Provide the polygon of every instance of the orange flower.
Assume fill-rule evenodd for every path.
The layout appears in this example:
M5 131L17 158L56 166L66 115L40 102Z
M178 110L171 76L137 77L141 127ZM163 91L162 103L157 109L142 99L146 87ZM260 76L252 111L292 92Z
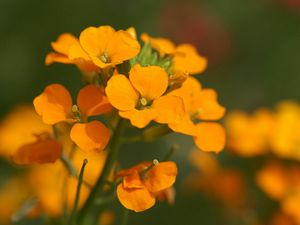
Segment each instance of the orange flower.
M0 223L3 224L12 224L11 221L14 214L19 211L21 207L25 200L26 201L30 196L30 192L27 186L26 180L21 177L15 177L5 181L1 180L0 195L0 202L1 200L0 209Z
M88 117L102 114L111 110L111 106L108 101L102 90L94 85L88 85L81 89L77 97L78 108L76 105L72 106L72 99L70 94L65 87L59 84L53 84L46 87L42 94L34 99L34 104L36 111L42 118L45 123L52 125L61 122L68 122L75 123L72 128L70 134L72 140L83 150L88 151L104 149L108 142L110 135L109 131L103 123L96 121L86 122Z
M46 132L51 134L52 130L51 126L44 124L40 117L36 113L33 107L25 105L21 105L13 109L7 116L3 118L0 124L0 155L4 157L9 158L14 152L25 144L32 143L36 141L36 137L32 134L42 133Z
M256 111L253 115L249 115L243 112L237 111L231 111L226 118L225 123L228 133L228 147L236 153L242 156L247 157L264 154L268 151L270 133L273 128L273 114L269 111L265 109L261 109Z
M50 52L52 53L47 54L45 61L46 65L49 65L55 62L67 64L73 64L77 65L80 70L87 73L90 73L98 70L98 69L87 56L83 59L77 60L70 60L69 57L69 51L72 45L79 45L79 41L76 37L69 33L63 33L65 34L61 34L55 42L51 42L51 46L55 52ZM83 52L82 50L82 54L86 54Z
M101 26L99 27L89 27L82 31L79 38L79 44L73 45L70 49L70 53L69 57L71 60L80 59L88 60L89 59L97 66L101 68L105 68L110 66L114 66L132 58L136 56L139 52L140 46L136 39L132 37L133 34L132 29L128 32L123 30L115 31L112 27L108 26Z
M182 100L180 97L169 95L164 95L168 86L168 75L160 66L155 66L141 67L138 63L130 70L129 79L124 75L121 74L115 75L109 80L105 91L109 100L113 106L119 110L119 114L121 117L129 119L134 126L142 128L148 125L152 119L159 123L168 123L175 122L181 119L184 113L184 109Z
M150 43L151 47L158 51L161 57L165 57L166 55L172 57L173 61L171 69L172 73L175 73L179 71L190 74L198 74L202 72L206 69L207 65L207 59L199 54L194 46L190 44L182 44L176 47L171 41L165 38L154 38L145 33L141 34L141 39L146 43Z
M188 186L189 190L199 191L203 193L207 194L213 198L220 200L224 204L229 207L239 208L245 204L247 195L246 185L242 175L239 171L222 167L214 155L209 154L205 154L199 151L192 151L189 158L191 162L196 168L199 171L195 173L188 177Z
M289 185L289 178L286 176L287 172L285 168L277 162L270 162L262 168L259 172L256 177L256 181L259 187L271 197L272 199L279 200L283 198L287 192Z
M52 130L50 126L44 124L41 119L36 113L32 107L28 106L19 106L12 111L7 117L5 117L1 123L0 130L0 155L4 156L8 159L12 159L15 163L25 165L36 163L54 163L60 156L62 148L60 142L64 143L63 139L56 141L51 138Z
M287 166L282 165L280 162L272 161L267 163L257 175L257 179L256 180L259 187L271 198L280 202L281 210L287 215L291 216L299 225L300 219L299 213L300 195L300 170L299 165L295 164L290 164Z
M175 162L165 162L159 163L154 165L149 162L141 163L127 170L120 171L119 176L123 177L122 183L118 185L117 190L117 196L121 203L124 207L137 212L143 211L152 207L155 203L155 193L159 192L168 188L172 186L176 180L177 172L177 168Z
M51 217L57 217L63 214L65 209L63 208L64 204L69 212L73 210L78 181L78 179L70 176L66 168L61 161L57 161L55 164L35 165L31 167L26 175L28 182L33 194L37 197L38 203L37 207L41 213L45 213ZM78 174L81 168L84 159L88 159L88 166L86 166L84 176L84 182L80 193L79 208L83 205L90 191L90 186L95 185L97 179L101 173L103 168L106 157L105 151L96 154L92 152L84 153L80 151L75 151L71 160Z
M198 74L203 72L207 67L207 59L199 54L194 46L190 44L182 44L178 46L177 46L175 50L175 53L173 58L173 62L171 70L176 71L181 71L186 72L190 74Z
M200 84L194 77L189 77L182 85L182 87L171 92L170 94L177 96L181 96L184 102L185 109L186 113L182 120L176 123L170 123L169 127L176 132L182 133L188 135L194 136L195 143L201 150L206 151L213 151L217 152L221 151L224 147L225 143L225 133L224 128L220 125L214 122L209 122L222 118L225 112L225 108L218 103L217 98L217 93L212 89L202 89ZM206 122L194 123L194 120L204 120L208 122Z
M35 135L37 139L35 142L29 143L24 145L17 150L12 156L12 160L17 164L25 165L29 165L35 163L41 163L39 164L48 163L53 163L61 156L62 150L62 145L58 142L50 137L50 134L45 132L41 134Z
M52 52L47 55L45 61L46 65L49 65L55 62L57 62L67 64L72 64L75 62L71 60L69 60L68 56L70 47L75 44L78 44L79 41L78 40L76 37L69 33L64 33L59 36L55 42L51 42L52 49L56 52Z
M170 205L174 205L175 203L175 198L176 192L174 187L170 187L170 188L165 189L156 193L155 194L156 198L160 201L168 201L166 202Z
M168 39L159 37L157 38L150 37L148 34L144 33L141 36L142 41L151 45L151 47L158 51L161 57L165 56L166 55L170 55L174 53L175 49L175 45Z
M273 152L280 157L286 158L290 158L298 160L300 159L300 136L299 132L297 132L300 128L300 106L298 103L291 101L283 101L277 105L276 110L274 117L275 121L271 131L270 143Z

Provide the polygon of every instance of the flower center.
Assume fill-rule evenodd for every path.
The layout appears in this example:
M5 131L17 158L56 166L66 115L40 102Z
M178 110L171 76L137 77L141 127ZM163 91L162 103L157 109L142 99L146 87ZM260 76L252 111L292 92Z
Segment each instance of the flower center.
M147 106L148 103L146 99L142 97L140 100L140 104L143 106Z
M105 52L103 52L99 57L100 60L104 63L109 63L110 61L108 54Z

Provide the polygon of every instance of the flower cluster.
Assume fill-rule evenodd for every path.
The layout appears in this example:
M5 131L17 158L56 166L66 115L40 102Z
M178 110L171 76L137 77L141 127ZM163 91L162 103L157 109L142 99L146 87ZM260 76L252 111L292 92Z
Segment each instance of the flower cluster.
M298 131L300 128L300 107L298 103L293 101L283 101L278 104L274 110L264 108L256 110L252 115L239 111L230 112L226 117L225 121L228 132L228 148L236 154L243 157L260 157L263 163L256 172L256 176L255 180L258 187L271 199L278 202L279 206L276 213L272 219L271 224L300 224L300 219L298 211L298 207L300 203L300 169L299 165L300 149L300 136Z
M0 130L0 145L1 153L11 159L13 163L29 167L26 173L29 193L36 197L37 201L31 211L34 214L45 212L51 216L61 216L66 210L72 225L76 219L78 224L83 224L94 205L97 198L116 194L120 202L125 208L138 212L151 208L155 203L156 199L174 202L174 192L172 187L175 182L178 171L176 164L165 157L160 163L157 159L147 160L128 169L121 169L118 160L118 152L122 142L141 141L151 141L171 132L175 132L191 136L199 149L208 152L220 152L225 146L225 130L217 121L224 116L225 108L218 103L216 90L203 88L201 84L193 75L203 72L207 66L207 60L197 52L196 48L189 44L176 45L166 38L154 38L142 33L140 43L134 28L123 30L116 30L108 25L99 27L88 27L81 32L78 38L68 33L60 35L56 41L51 43L53 51L46 56L45 64L59 63L75 65L80 71L85 84L78 92L76 102L66 87L57 83L48 85L33 101L35 112L29 107L18 108L7 118ZM134 127L141 129L138 136L127 136L124 131ZM9 125L30 126L26 135ZM60 196L63 191L67 193L62 205ZM63 209L64 204L67 209Z
M300 202L300 178L299 180L300 173L300 169L299 165L285 165L277 161L269 161L258 173L256 179L258 186L272 199L279 202L280 206L279 208L281 212L290 217L295 221L295 224L300 224L300 219L298 211Z
M242 156L253 156L266 154L271 152L280 157L290 159L299 159L300 140L300 136L298 132L294 132L300 129L300 106L295 102L289 101L285 101L278 104L275 110L272 111L268 109L259 109L252 115L239 111L230 112L227 116L225 122L228 133L228 147L236 153Z

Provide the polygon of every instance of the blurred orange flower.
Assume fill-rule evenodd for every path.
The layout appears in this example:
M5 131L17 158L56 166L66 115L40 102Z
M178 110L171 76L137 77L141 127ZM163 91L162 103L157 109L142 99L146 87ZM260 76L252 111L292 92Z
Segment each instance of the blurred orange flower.
M284 166L283 164L278 161L269 162L258 172L256 180L259 187L271 198L275 200L279 201L281 208L282 212L290 216L300 225L299 207L300 201L300 166L292 164L288 166Z
M37 139L35 142L29 143L22 146L15 152L12 155L12 160L17 164L25 165L29 165L35 163L41 163L39 164L48 163L54 163L61 155L63 148L61 144L57 141L53 139L49 136L49 133L43 133L41 134L37 134L35 135Z
M228 147L236 153L242 156L247 157L264 154L268 151L269 145L269 141L270 135L274 125L273 113L266 109L261 109L256 111L253 115L249 115L243 112L239 111L233 111L228 114L225 120L225 125L227 129L228 135Z

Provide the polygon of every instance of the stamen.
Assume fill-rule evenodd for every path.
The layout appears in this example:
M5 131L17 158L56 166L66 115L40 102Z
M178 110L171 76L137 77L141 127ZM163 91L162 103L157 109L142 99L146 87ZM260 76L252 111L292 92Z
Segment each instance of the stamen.
M141 105L146 106L147 106L148 102L147 101L145 98L141 98L140 101Z
M102 62L104 63L108 63L109 61L109 57L107 53L105 51L104 54L103 52L101 56L100 54L100 57L99 57Z
M74 113L78 113L79 111L79 109L77 105L73 105L72 108L72 112Z

